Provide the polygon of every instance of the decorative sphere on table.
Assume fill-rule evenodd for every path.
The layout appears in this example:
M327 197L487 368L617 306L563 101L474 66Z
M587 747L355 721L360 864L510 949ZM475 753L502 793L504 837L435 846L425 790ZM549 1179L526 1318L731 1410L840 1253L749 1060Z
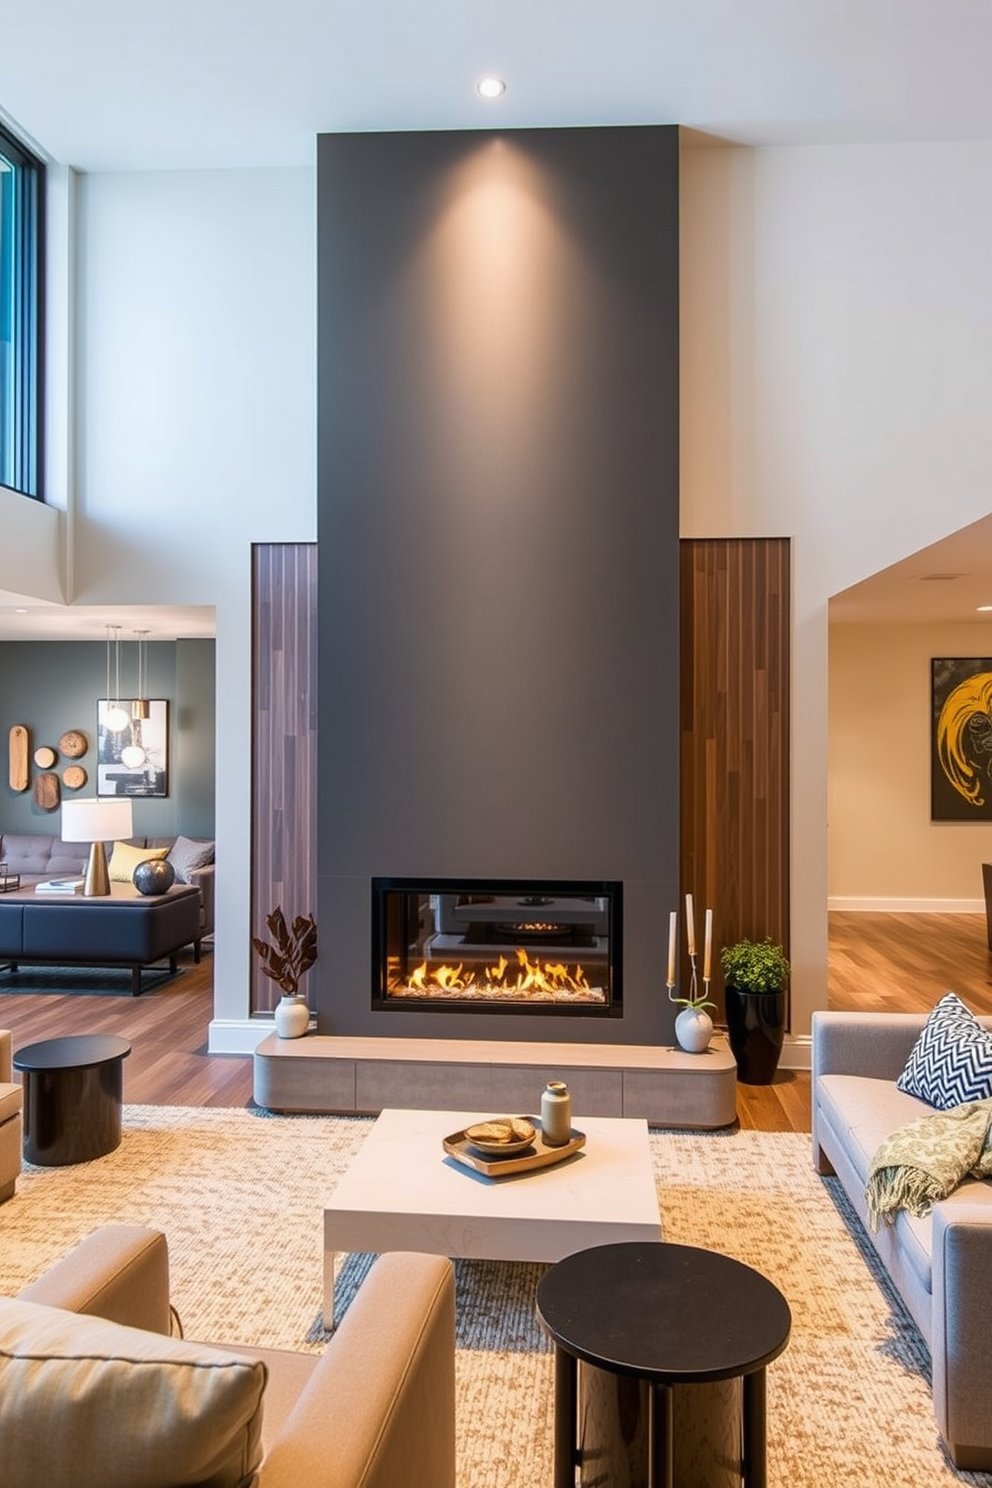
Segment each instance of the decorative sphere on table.
M167 859L152 859L139 862L132 875L134 885L141 894L151 896L165 893L175 882L175 871L172 864Z

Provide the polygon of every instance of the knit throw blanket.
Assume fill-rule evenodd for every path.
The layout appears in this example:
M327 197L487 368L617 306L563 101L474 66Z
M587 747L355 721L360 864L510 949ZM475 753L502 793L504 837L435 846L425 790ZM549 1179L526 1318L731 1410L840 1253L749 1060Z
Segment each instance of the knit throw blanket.
M876 1231L881 1221L891 1225L899 1208L919 1217L926 1215L936 1201L944 1198L966 1177L984 1178L992 1176L992 1099L966 1103L918 1119L892 1132L881 1144L872 1161L865 1193L871 1228Z

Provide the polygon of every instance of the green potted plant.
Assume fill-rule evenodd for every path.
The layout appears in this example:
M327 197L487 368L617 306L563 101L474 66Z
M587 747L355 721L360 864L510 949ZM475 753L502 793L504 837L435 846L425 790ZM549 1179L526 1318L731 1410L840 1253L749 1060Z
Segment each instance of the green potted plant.
M786 1024L786 990L791 969L783 948L766 937L762 942L743 938L721 950L721 956L729 1043L738 1067L738 1077L743 1083L760 1085L772 1083L778 1065Z
M309 1009L305 998L299 991L299 981L317 959L317 934L313 915L297 916L289 926L281 908L277 906L266 918L266 925L275 942L271 944L257 937L252 937L252 945L260 959L262 972L275 981L281 990L282 996L275 1010L276 1033L281 1037L299 1037L306 1033L309 1026Z

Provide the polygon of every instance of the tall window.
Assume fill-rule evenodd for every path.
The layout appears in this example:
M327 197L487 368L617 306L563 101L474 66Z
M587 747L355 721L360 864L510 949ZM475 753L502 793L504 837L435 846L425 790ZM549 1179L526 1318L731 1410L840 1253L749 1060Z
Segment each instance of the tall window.
M0 126L0 483L33 497L41 496L40 380L41 372L41 286L43 255L42 218L44 166Z

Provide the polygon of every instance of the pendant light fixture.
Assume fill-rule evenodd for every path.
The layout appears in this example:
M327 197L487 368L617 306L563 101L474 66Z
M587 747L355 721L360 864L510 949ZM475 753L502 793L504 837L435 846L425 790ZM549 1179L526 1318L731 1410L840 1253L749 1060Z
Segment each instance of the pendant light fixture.
M120 642L119 637L121 627L108 624L106 628L107 636L107 687L106 692L107 704L102 722L106 728L115 733L119 733L128 726L129 720L127 712L120 704ZM111 692L111 657L112 645L114 656L114 690ZM111 632L115 633L112 641Z
M148 630L136 630L137 642L137 687L135 696L131 704L131 719L136 720L147 720L150 716L150 705L147 695L147 655L145 638L148 634Z
M131 742L121 750L121 761L128 770L137 770L146 763L147 756L142 740L142 721L150 716L150 705L145 695L146 689L146 671L144 639L148 632L144 629L135 631L137 638L137 696L131 701Z

